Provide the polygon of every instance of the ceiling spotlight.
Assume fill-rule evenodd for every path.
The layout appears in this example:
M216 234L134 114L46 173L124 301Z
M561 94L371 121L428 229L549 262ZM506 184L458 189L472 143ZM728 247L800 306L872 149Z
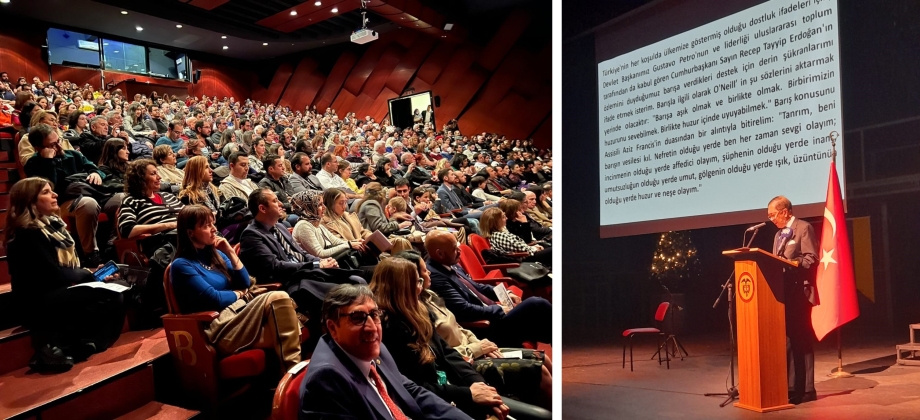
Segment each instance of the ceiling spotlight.
M116 53L116 54L120 52L117 50L115 50L114 53Z
M313 4L316 6L320 6L322 5L321 1L317 1Z
M104 46L108 46L110 44L106 42L103 43Z
M136 29L138 31L143 31L143 28L139 26L137 26Z
M440 37L445 38L446 38L446 35L443 35Z
M333 14L334 13L338 13L338 8L336 7L331 10Z
M177 23L176 28L181 28L184 26L180 24L178 24Z
M226 36L221 36L221 39L225 39L228 37Z
M228 48L228 46L223 46L222 49L227 50Z
M444 30L447 31L448 31L452 29L454 25L453 23L447 23L446 25L445 23Z
M124 15L127 15L128 13L128 11L122 10L120 13Z
M291 16L295 16L297 15L297 11L291 11L290 14Z
M269 44L266 42L265 42L261 45L266 46Z
M10 0L0 0L0 3L5 4L10 3Z

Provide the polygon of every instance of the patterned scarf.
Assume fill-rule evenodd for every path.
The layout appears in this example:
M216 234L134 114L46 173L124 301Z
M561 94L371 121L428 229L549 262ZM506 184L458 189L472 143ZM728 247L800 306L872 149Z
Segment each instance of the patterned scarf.
M61 219L56 216L48 216L50 217L36 219L35 223L38 227L55 247L58 254L58 261L61 266L73 268L78 267L80 263L75 251L75 243L66 228L66 224Z
M292 210L303 219L311 223L315 223L320 220L319 209L322 204L322 191L312 190L306 190L292 195L290 201Z

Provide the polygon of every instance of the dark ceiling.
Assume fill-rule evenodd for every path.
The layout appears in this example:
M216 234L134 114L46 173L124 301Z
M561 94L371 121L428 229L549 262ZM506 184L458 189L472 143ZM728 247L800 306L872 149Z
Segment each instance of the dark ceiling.
M168 0L147 1L126 0L13 0L8 4L0 4L0 12L48 22L63 28L103 35L113 35L129 41L136 40L187 51L197 51L235 59L260 60L350 41L351 32L361 28L360 0L320 0L320 5L315 4L316 0ZM551 8L549 0L372 0L367 0L368 27L381 34L402 28L420 31L449 42L459 42L492 32L511 8L529 4L536 8ZM455 25L452 30L443 30L447 22Z
M606 1L584 0L567 0L562 3L562 39L564 43L602 24L650 3L654 3L659 0L626 0Z

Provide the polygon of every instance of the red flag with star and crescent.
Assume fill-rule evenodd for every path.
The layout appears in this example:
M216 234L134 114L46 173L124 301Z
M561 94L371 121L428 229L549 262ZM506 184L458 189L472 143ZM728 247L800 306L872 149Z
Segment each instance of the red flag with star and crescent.
M830 171L820 248L820 256L815 284L819 303L812 308L812 324L818 340L822 340L826 335L840 326L856 318L859 314L852 258L839 180L834 162L831 162Z

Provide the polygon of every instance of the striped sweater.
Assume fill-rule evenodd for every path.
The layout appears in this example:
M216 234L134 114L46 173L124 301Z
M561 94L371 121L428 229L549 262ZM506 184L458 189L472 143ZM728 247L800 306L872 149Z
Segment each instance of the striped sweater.
M148 198L138 198L128 195L125 196L120 207L118 221L118 230L122 238L128 238L135 225L147 225L160 223L175 222L178 213L182 206L178 199L172 194L164 192L159 192L164 204L156 204Z

